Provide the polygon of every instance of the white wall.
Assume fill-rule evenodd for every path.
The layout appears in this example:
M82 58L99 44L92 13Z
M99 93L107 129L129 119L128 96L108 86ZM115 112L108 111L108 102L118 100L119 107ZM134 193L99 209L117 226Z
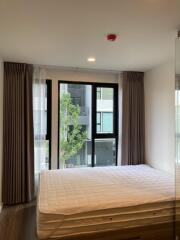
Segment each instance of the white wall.
M174 113L175 105L175 76L174 61L170 61L150 70L145 73L145 114L146 136L146 159L147 163L156 168L162 170L169 172L174 172L175 157L175 118L175 111Z
M118 75L110 72L101 71L85 70L65 70L58 68L47 68L47 78L58 81L59 80L69 81L96 82L102 82L117 83L118 79Z
M3 136L3 63L1 57L0 59L0 211L1 213L2 201L2 150L3 138L2 140Z
M117 83L118 81L118 74L111 73L107 72L99 71L76 70L64 70L56 68L47 68L47 79L51 79L52 81L52 117L53 115L52 122L52 134L51 138L52 140L51 144L51 149L52 169L56 169L57 167L57 161L58 155L57 157L58 141L58 80L70 81L89 82L96 82L113 83Z

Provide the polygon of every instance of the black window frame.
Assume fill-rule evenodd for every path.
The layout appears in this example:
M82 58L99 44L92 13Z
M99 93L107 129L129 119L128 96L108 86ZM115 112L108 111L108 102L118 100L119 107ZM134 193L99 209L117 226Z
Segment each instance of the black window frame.
M96 121L97 123L97 115L95 114L94 113L93 120L92 124L96 126L94 127L93 131L93 135L96 139L99 138L115 138L117 137L118 127L118 120L117 122L118 116L118 84L99 83L95 83L93 89L92 87L92 91L94 91L93 96L94 100L93 102L92 115L95 111L96 114L97 106L97 96L96 98L97 92L97 88L113 88L114 92L113 99L113 133L98 133L97 130Z
M49 170L51 170L51 141L52 143L51 139L52 139L51 135L52 131L51 132L52 116L52 80L47 79L46 81L47 91L47 127L46 140L50 141L49 142Z
M86 82L76 81L58 80L58 150L57 168L60 169L59 153L60 135L59 137L60 123L60 84L74 84L91 85L92 87L92 130L91 134L92 148L91 163L91 167L95 167L95 140L98 139L115 139L116 145L116 159L115 164L117 167L118 161L118 133L119 135L118 127L119 119L118 92L118 83L104 83ZM113 88L114 92L113 99L113 133L97 133L96 128L97 128L96 123L97 118L96 109L96 104L97 96L96 92L98 87L103 88Z

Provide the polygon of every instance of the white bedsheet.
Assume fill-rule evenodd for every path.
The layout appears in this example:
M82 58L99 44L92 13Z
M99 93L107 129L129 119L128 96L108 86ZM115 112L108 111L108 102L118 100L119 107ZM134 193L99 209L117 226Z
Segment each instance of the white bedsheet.
M131 206L149 203L173 200L175 196L174 185L174 181L172 176L168 174L152 168L146 165L141 165L137 166L104 167L93 168L73 169L56 170L46 171L41 173L40 181L39 202L39 211L46 213L60 213L64 215L68 214L72 214L102 209Z

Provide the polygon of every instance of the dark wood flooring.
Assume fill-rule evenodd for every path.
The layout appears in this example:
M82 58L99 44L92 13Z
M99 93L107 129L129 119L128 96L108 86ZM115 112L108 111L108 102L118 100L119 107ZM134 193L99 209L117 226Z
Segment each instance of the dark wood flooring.
M36 203L32 203L27 205L22 205L10 207L7 207L3 208L2 212L0 215L0 240L37 240L36 233Z

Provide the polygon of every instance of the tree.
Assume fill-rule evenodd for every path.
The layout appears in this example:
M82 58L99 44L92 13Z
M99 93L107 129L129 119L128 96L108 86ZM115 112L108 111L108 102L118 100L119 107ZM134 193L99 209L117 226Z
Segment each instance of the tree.
M78 152L83 146L87 138L87 132L82 130L82 125L79 124L79 118L80 112L81 110L79 105L75 105L72 103L72 99L70 93L63 93L60 102L60 161L63 167L64 167L65 163L66 160L73 156L77 154Z

